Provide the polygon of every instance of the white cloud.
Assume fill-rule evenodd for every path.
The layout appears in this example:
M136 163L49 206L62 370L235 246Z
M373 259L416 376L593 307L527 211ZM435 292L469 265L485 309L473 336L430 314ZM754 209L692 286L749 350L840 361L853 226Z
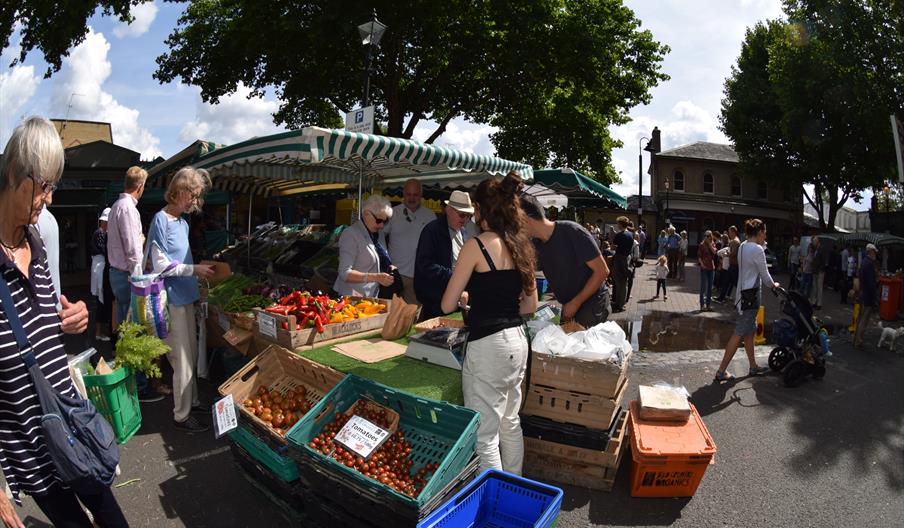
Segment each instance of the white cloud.
M71 50L70 56L65 59L60 73L54 77L50 105L56 116L62 117L68 114L69 118L106 122L111 124L114 143L139 152L146 159L151 159L162 154L159 148L160 140L147 129L139 125L140 114L138 110L121 105L110 93L104 91L103 86L112 71L112 66L107 57L110 45L102 33L95 33L89 26L89 32L84 41Z
M17 22L13 29L10 46L0 52L0 149L2 149L13 128L24 116L18 114L33 96L40 82L40 77L34 74L34 66L18 65L12 68L8 67L14 59L18 59L21 49L19 42L19 32L20 26Z
M480 155L495 155L495 150L489 139L490 135L496 132L498 128L486 125L472 123L460 118L450 121L444 133L433 143L434 145L458 149ZM430 119L419 123L416 127L412 139L423 142L436 130L438 124Z
M121 39L127 37L139 37L147 32L155 19L158 11L156 4L152 1L147 3L136 5L131 7L131 13L134 19L130 24L120 22L113 28L112 32L116 37Z
M225 144L230 144L256 137L275 133L285 130L273 123L272 115L279 107L278 101L256 97L248 98L252 90L240 83L235 93L220 98L219 104L213 105L202 101L200 95L197 95L197 112L195 120L185 123L179 133L179 140L188 144L198 139L203 139ZM196 88L191 88L199 94L200 90Z

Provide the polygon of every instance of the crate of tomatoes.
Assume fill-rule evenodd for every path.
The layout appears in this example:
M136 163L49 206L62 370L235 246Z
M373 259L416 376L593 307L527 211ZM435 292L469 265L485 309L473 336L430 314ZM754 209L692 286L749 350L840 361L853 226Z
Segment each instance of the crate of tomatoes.
M360 333L381 329L386 321L391 304L391 300L350 297L333 298L304 291L294 291L279 299L275 304L262 309L256 309L257 332L260 336L287 348L293 349L323 341L340 338Z
M341 497L347 508L363 513L380 526L398 526L413 525L429 513L429 508L436 505L433 499L456 480L474 458L478 415L475 411L448 403L425 399L349 374L286 434L290 446L289 455L299 461L299 476L312 492L331 498ZM346 444L336 441L336 437L347 423L356 417L365 419L386 432L380 445L366 457L357 455ZM366 407L363 413L356 410L362 399L399 413L398 429L390 434L392 423L388 414Z
M298 422L326 394L340 382L344 375L333 369L314 362L276 345L271 345L237 372L218 388L221 395L231 394L237 407L240 425L260 439L279 454L285 456L287 443L285 437L286 431Z

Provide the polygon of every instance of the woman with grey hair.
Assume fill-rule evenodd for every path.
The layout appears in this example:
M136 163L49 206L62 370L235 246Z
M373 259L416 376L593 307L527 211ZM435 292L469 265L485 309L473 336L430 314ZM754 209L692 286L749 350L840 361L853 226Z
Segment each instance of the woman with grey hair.
M198 355L194 303L200 299L198 280L208 277L214 272L211 265L194 265L189 244L189 226L185 216L200 211L203 204L203 195L210 184L208 172L190 167L183 167L172 178L165 194L167 205L153 217L148 234L148 256L150 263L144 263L145 267L151 267L154 273L164 273L171 327L165 341L170 348L167 357L173 369L174 426L188 433L204 432L210 428L196 419L192 414L207 415L210 411L208 407L201 405L197 392L196 366Z
M339 257L338 276L334 284L334 290L340 295L375 297L380 293L380 287L390 287L394 284L393 269L389 256L379 241L379 232L392 216L392 209L388 200L380 195L372 195L363 202L361 219L343 231L339 240Z
M42 210L52 203L52 195L62 175L64 164L64 153L59 136L51 123L42 117L30 117L16 128L6 146L0 167L0 272L8 286L12 300L34 356L47 381L63 395L74 398L80 397L72 384L61 333L77 334L86 331L88 320L87 308L83 302L71 303L54 289L43 243L34 226ZM77 492L63 487L45 443L40 424L42 411L33 381L26 367L10 324L9 307L4 304L0 321L0 465L16 503L21 505L20 492L30 495L52 523L57 526L93 526L78 502L87 506L100 526L128 526L110 487L93 493ZM0 519L8 527L24 526L4 492L0 493ZM57 311L58 299L62 309Z

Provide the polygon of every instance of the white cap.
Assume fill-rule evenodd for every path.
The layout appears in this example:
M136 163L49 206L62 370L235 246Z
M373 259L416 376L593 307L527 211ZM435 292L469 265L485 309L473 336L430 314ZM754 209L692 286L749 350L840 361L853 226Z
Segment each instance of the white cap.
M111 212L111 208L107 207L102 212L99 218L99 221L108 221L109 213Z

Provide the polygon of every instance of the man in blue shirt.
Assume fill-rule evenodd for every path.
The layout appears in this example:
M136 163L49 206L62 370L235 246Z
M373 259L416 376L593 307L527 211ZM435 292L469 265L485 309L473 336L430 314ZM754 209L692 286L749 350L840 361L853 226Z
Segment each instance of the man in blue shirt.
M681 238L676 232L675 228L673 226L669 226L668 230L667 245L667 255L669 271L668 278L675 278L677 271Z
M877 286L877 278L875 264L877 253L877 248L872 244L866 244L866 255L861 264L859 273L860 285L860 301L861 307L854 336L853 343L855 347L862 347L864 334L876 309L878 303Z

